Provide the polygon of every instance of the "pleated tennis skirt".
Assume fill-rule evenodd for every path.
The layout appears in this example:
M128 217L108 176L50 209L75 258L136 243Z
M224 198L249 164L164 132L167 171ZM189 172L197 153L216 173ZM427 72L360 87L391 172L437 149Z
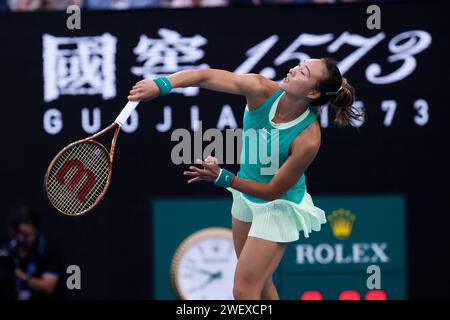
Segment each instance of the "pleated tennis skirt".
M227 190L231 192L233 196L233 202L231 212L232 216L236 219L243 222L252 223L248 236L259 238L275 242L291 242L299 239L299 234L302 230L306 239L312 231L320 231L322 224L326 223L325 211L315 206L311 197L306 191L301 202L297 203L283 199L278 199L264 203L255 203L244 197L242 193L228 186Z

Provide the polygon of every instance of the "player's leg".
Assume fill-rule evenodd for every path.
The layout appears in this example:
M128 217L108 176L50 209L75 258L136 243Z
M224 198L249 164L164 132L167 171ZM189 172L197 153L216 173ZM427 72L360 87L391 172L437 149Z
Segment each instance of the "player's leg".
M274 242L249 236L247 239L239 257L235 275L233 292L235 299L261 299L263 290L267 281L272 275L279 263L288 244ZM267 289L272 290L272 286L269 282Z
M246 222L238 220L237 219L233 217L232 220L232 230L234 246L237 258L239 259L240 254L245 244L251 226L251 222Z
M245 222L232 218L232 226L234 246L237 258L239 259L240 254L246 242L251 225L251 223ZM267 279L262 292L262 300L278 300L279 296L275 287L272 280L272 274Z
M273 282L272 275L270 275L266 280L264 287L262 291L261 298L263 300L278 300L280 299L278 293L278 292Z

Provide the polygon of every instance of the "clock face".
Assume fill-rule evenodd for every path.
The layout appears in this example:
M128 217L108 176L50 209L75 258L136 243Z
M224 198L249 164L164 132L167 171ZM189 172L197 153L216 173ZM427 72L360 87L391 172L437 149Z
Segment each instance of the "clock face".
M214 232L209 232L203 236L199 236L183 248L184 249L178 256L177 266L175 270L174 279L176 282L176 287L181 298L188 300L232 300L233 296L232 291L235 271L237 260L231 235L231 230L229 235L214 234Z

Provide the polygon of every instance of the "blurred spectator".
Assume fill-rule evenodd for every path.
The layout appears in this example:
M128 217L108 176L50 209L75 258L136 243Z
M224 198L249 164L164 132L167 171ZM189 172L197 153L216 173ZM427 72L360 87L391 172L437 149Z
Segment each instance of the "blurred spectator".
M344 2L363 2L369 0L0 0L0 12L8 10L19 11L52 10L66 10L67 7L74 4L89 9L111 10L134 9L149 8L154 7L177 8L210 7L222 7L234 5L239 6L256 6L267 5L290 4L295 4L314 3L318 4ZM391 0L371 0L377 2Z
M44 0L9 0L8 3L9 4L9 8L13 11L32 11L42 9L43 4Z
M268 5L285 4L291 4L297 1L295 0L261 0L261 3L264 5ZM312 1L308 1L306 2L310 2ZM304 0L299 0L302 1Z
M88 9L113 9L117 10L126 9L136 9L150 7L160 7L161 3L161 0L85 0L85 7Z
M175 8L182 8L203 7L224 7L230 5L230 1L228 0L168 0L170 1L165 1L163 5L164 7Z
M76 5L82 8L85 1L86 0L47 0L43 2L45 2L44 9L49 10L60 10L65 11L69 5Z
M77 5L81 7L83 6L83 0L8 0L9 8L13 11L25 11L48 10L65 10L68 6L73 5Z
M0 12L8 11L7 10L7 0L0 0Z
M231 3L236 5L251 6L257 6L261 5L261 0L231 0Z
M14 261L8 246L0 246L0 300L15 300L17 296L16 292L15 283L15 276L14 272L15 270Z
M45 237L39 231L39 219L35 213L28 211L22 211L16 217L12 225L12 236L8 245L3 247L0 254L3 258L3 263L4 273L15 275L15 295L18 300L32 300L47 299L55 296L59 277L58 267L55 258L49 252ZM5 258L9 255L9 259ZM10 268L14 268L13 272Z

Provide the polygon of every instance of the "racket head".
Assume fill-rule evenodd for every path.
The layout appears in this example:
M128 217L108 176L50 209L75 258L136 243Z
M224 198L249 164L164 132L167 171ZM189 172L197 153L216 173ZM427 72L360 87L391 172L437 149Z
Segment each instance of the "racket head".
M68 216L78 216L86 213L93 209L101 200L106 193L111 180L112 168L112 158L107 149L97 141L89 139L85 139L70 144L61 150L52 160L47 170L45 177L45 190L48 198L52 205L61 213Z

